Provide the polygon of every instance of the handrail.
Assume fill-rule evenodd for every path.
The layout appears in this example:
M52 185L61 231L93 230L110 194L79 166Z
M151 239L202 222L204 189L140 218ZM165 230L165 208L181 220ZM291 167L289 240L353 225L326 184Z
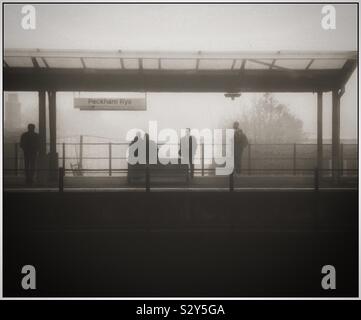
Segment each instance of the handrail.
M261 144L250 144L244 151L242 170L250 175L255 171L260 171L265 169L275 171L282 171L278 168L263 168L269 166L267 162L271 163L271 166L276 166L276 161L287 165L287 170L292 170L294 175L300 172L307 170L310 164L316 165L317 161L317 152L316 148L317 144L295 143ZM60 146L58 159L59 165L65 168L72 162L77 164L82 163L84 166L84 161L95 161L87 163L98 165L104 165L99 161L108 161L107 167L108 175L112 177L112 172L116 172L115 161L121 161L127 167L126 155L122 156L122 151L119 155L119 147L128 146L129 142L102 142L86 143L60 142L56 144ZM210 160L220 159L223 157L211 157L206 153L207 146L219 146L224 145L215 143L209 144L203 142L199 144L194 163L194 172L198 172L200 167L203 176L213 168L206 168L217 165ZM4 159L5 165L9 167L9 161L12 167L16 169L14 172L17 176L21 171L20 165L24 159L19 147L18 143L5 143L5 145L14 145L13 151L9 151L5 150L5 155ZM341 144L340 163L343 170L347 172L348 168L344 166L345 161L351 162L351 166L356 166L353 162L357 161L357 148L358 144ZM75 154L75 151L69 151L69 146L81 147L91 146L95 147L100 146L105 149L96 150L86 149L81 152L81 159ZM332 160L332 155L324 153L323 162ZM279 151L278 146L288 147ZM311 148L312 151L305 151L304 147ZM84 154L88 150L95 155ZM350 147L349 152L345 152L346 147ZM323 146L328 146L328 144L323 144ZM163 145L160 142L158 146ZM179 145L179 142L173 145ZM300 149L304 150L300 153Z
M337 183L342 179L341 174L345 171L351 172L352 171L358 173L358 169L337 169L339 170L331 169L321 169L315 168L313 169L298 169L299 171L303 171L311 173L307 176L313 176L314 181L313 188L315 191L319 191L321 178L323 176L322 172L331 172L332 176L335 175ZM151 189L151 176L150 171L160 171L163 169L154 167L152 168L148 165L144 165L140 168L133 168L132 170L138 171L144 174L145 179L145 183L144 187L146 192L149 192ZM64 192L64 180L66 176L66 172L70 172L72 170L61 167L58 169L39 169L39 171L44 172L51 172L58 171L58 188L59 192ZM235 188L235 175L233 171L228 177L229 181L228 186L229 191L233 192ZM105 172L109 169L79 169L79 171L84 172ZM184 188L186 189L188 185L189 181L189 169L187 165L187 169L181 174L184 174L186 178L187 183ZM260 170L256 169L252 169L249 171L278 171L273 169L264 169ZM174 172L181 173L179 169L167 169L167 173ZM128 172L128 169L114 169L114 172ZM292 172L288 169L279 169L279 171L287 171ZM16 169L4 169L4 171L13 171ZM237 179L243 179L243 177L237 176ZM227 176L217 176L223 178L227 178ZM20 171L25 171L25 169L20 169ZM201 179L206 179L206 177L201 177Z

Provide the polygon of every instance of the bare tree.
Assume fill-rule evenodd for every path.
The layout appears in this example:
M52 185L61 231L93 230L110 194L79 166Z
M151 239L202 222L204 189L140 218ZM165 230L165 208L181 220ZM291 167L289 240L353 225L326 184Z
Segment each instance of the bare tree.
M240 119L233 119L239 121L241 129L245 132L252 143L294 143L302 141L305 137L305 133L303 131L303 122L292 114L287 106L278 102L271 93L265 93L258 99L248 113L241 114Z

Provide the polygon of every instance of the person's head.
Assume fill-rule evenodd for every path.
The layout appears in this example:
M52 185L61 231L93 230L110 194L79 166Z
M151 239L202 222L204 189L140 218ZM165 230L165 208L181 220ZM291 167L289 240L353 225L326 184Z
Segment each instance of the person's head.
M190 128L186 128L186 136L189 136L190 134L191 129Z
M233 129L235 130L239 129L239 122L237 121L236 120L233 124Z
M32 124L28 124L28 131L30 132L34 132L35 130L35 125L31 123Z

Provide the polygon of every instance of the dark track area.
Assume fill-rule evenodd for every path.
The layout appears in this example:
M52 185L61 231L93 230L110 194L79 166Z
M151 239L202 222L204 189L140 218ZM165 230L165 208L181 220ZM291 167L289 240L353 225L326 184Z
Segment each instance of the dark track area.
M4 296L10 297L27 296L131 296L135 297L156 296L200 296L204 297L281 296L309 297L320 296L358 296L358 194L357 190L316 191L253 191L231 192L72 192L66 193L44 192L21 193L4 192ZM27 292L21 288L21 267L26 264L35 265L37 272L37 290ZM337 275L337 289L325 291L321 287L321 267L327 264L335 265Z

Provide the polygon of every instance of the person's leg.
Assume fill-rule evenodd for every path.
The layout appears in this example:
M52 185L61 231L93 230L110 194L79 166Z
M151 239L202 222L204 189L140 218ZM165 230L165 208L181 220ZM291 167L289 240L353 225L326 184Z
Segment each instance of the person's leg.
M238 173L240 174L242 170L242 150L239 154L239 161L238 159L239 167L239 172Z
M31 155L29 159L29 181L32 185L34 176L35 171L35 167L36 157L35 155Z
M26 154L24 154L24 162L25 176L25 180L26 184L28 184L30 180L29 175L29 156Z
M191 172L191 177L193 180L194 176L194 157L192 157L191 160L190 168Z
M239 150L235 150L235 159L234 161L235 171L238 175L240 172L240 154Z
M242 173L241 172L240 162L238 158L236 169L236 173L238 174Z
M233 167L234 167L233 169L233 173L237 173L237 159L235 146L233 152L234 152L233 156L234 160Z

